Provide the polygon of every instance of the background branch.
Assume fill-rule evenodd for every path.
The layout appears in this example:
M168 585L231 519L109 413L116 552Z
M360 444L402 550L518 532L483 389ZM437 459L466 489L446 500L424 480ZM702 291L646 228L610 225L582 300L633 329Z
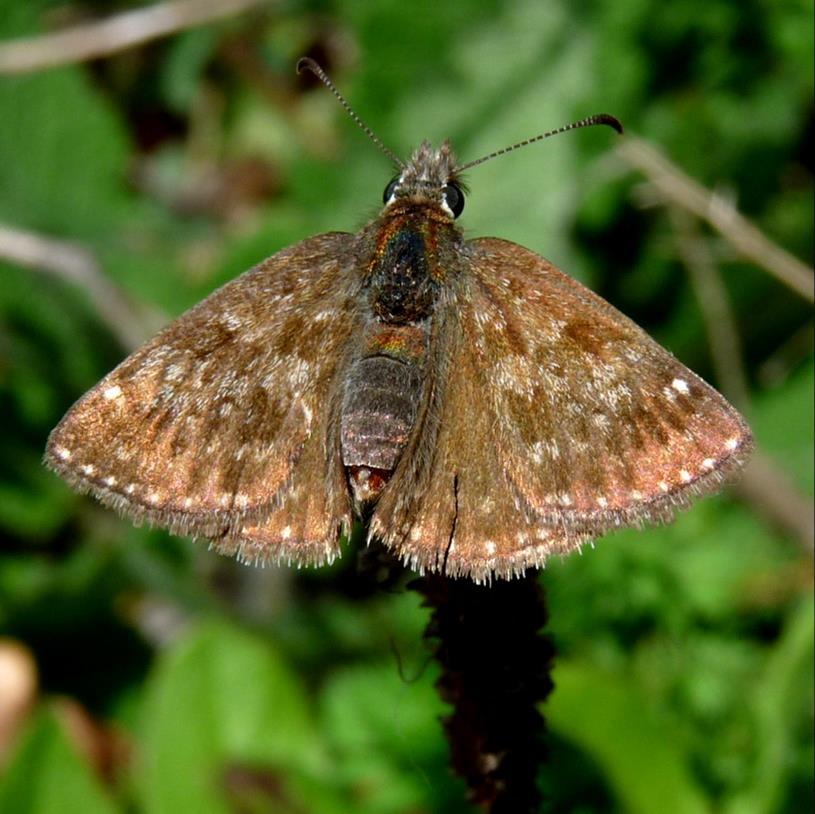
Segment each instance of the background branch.
M0 224L0 258L24 267L45 271L69 281L85 290L97 314L125 349L132 350L152 335L167 320L156 312L151 312L132 301L102 273L96 258L86 249L74 243L45 237L36 233L21 230Z
M0 44L0 73L12 74L30 72L100 58L180 31L228 17L268 4L270 0L169 0L136 10L126 12L101 20L83 24L58 32L13 40Z
M772 523L795 537L811 555L815 549L815 507L811 498L798 489L784 469L776 464L773 459L756 449L735 489L750 505Z
M684 264L697 299L704 321L717 382L724 394L740 409L747 410L749 406L749 389L738 330L727 292L706 241L692 217L684 210L671 206L668 210L675 232L675 239L678 253Z
M729 201L707 189L690 177L644 140L629 135L617 146L618 153L626 163L643 173L665 202L676 205L702 219L718 231L740 255L768 272L810 302L815 301L815 277L811 269L791 254L770 240L755 226L739 213Z

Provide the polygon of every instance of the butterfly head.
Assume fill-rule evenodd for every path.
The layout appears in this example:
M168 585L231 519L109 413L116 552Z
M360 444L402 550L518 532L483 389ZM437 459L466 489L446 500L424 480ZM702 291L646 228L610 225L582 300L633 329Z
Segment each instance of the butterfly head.
M383 200L386 209L407 202L413 204L428 204L440 207L450 219L456 219L463 212L466 188L456 174L456 160L448 141L443 142L437 151L425 140L415 151L408 162L402 165L400 173L389 182L384 191Z

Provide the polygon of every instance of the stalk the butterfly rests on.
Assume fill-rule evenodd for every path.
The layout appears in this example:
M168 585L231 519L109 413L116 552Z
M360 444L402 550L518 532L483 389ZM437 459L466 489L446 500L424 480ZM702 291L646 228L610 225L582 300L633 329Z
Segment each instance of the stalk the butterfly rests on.
M300 65L316 73L397 167L398 174L386 187L382 213L359 232L321 234L273 255L184 314L124 361L74 405L49 438L45 462L72 485L133 518L211 541L218 550L249 562L285 561L316 565L335 558L356 514L368 522L369 532L413 568L484 580L516 576L617 527L668 520L693 497L712 491L745 462L752 440L745 421L722 397L614 308L530 250L495 237L466 241L456 222L465 202L461 171L524 144L576 127L605 123L622 130L614 118L601 114L461 166L446 141L437 151L425 142L403 163L362 124L316 63L304 59Z

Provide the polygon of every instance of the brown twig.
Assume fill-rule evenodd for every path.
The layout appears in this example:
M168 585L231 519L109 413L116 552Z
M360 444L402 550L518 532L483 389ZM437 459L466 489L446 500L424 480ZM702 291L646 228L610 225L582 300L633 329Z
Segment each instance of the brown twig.
M0 258L24 267L42 270L77 284L86 291L96 312L125 349L130 350L138 346L158 328L164 321L159 314L147 312L134 303L104 276L95 257L84 248L74 243L50 238L38 234L0 225Z
M815 301L815 276L810 268L788 252L770 240L754 225L738 212L730 202L699 184L644 140L629 136L618 147L619 155L631 166L642 172L656 189L663 200L694 214L717 230L741 256L765 270L810 302Z
M269 4L269 0L166 0L143 8L118 14L105 19L83 24L58 32L13 40L0 44L0 73L12 74L30 72L109 56L114 53L191 28L245 12L254 8Z
M736 487L737 491L758 511L772 523L795 537L810 555L815 551L815 508L812 499L799 490L787 473L768 456L760 451L756 450Z
M757 381L766 388L772 388L787 378L791 371L811 355L813 346L815 342L815 324L811 319L798 328L762 363L757 372Z
M740 409L747 410L749 406L749 390L740 340L735 318L723 283L706 241L699 231L694 220L687 212L676 207L669 207L669 214L675 230L677 250L685 266L703 317L717 381L723 393Z

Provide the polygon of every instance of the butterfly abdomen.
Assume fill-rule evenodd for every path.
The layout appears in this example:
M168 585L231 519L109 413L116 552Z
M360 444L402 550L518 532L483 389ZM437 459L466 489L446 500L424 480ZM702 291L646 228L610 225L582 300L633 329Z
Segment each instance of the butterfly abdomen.
M364 356L352 365L345 380L340 427L342 460L347 472L354 499L358 506L373 501L385 486L399 459L414 426L422 392L424 359L426 346L426 329L425 324L398 326L373 321L366 332Z

